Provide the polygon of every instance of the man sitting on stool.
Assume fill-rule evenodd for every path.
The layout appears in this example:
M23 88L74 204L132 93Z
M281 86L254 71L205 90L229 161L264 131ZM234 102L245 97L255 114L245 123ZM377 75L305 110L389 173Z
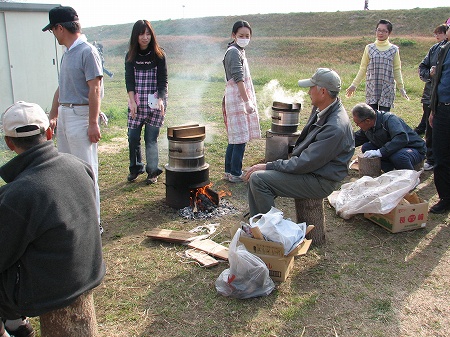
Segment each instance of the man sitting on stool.
M375 111L368 105L364 103L359 103L352 110L353 119L355 123L360 129L355 134L355 147L362 146L362 150L364 157L381 157L381 169L386 172L396 169L408 169L413 170L414 166L424 161L426 152L426 146L424 140L414 131L399 117L389 112L379 111Z
M300 80L298 83L300 87L309 87L308 93L311 99L313 109L308 121L297 140L290 159L284 160L280 159L272 162L252 166L246 173L244 177L249 183L248 198L250 210L250 216L260 213L267 213L274 204L274 198L278 196L299 199L318 199L326 197L339 186L340 182L348 175L348 164L354 153L354 143L352 127L346 111L339 98L337 97L341 88L341 80L336 72L327 68L319 68L311 79Z

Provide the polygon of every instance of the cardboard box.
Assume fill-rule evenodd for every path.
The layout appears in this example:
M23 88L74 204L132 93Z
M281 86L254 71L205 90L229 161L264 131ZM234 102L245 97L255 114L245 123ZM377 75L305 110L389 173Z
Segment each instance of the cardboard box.
M305 239L294 249L286 256L284 256L284 248L281 243L262 240L241 235L240 240L245 246L248 251L254 254L263 260L268 268L270 277L275 281L279 281L281 282L285 281L294 265L294 257L297 256L306 254L312 242L312 240ZM310 231L313 227L311 225Z
M284 257L284 248L281 243L263 240L260 240L245 236L241 236L240 240L245 246L248 251L256 255L267 255L280 257ZM312 240L304 239L300 244L287 255L287 257L291 257L299 255L305 255L311 244Z
M417 197L418 203L413 199L408 197L409 200L414 200L413 202L410 202L403 200L390 212L386 214L364 213L364 217L393 233L396 233L425 227L428 216L428 202L427 202Z
M294 265L294 256L283 257L268 255L254 254L257 256L265 263L269 270L269 276L275 281L284 282L287 278Z

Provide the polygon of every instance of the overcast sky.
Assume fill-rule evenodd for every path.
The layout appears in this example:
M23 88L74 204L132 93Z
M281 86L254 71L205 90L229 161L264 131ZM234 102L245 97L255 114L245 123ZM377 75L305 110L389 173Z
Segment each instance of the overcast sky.
M301 0L193 0L127 0L123 1L99 0L68 0L63 2L54 0L44 1L25 0L16 2L59 4L72 7L77 11L83 28L104 25L113 25L125 23L133 23L139 19L146 19L150 21L211 16L227 16L236 15L278 13L363 10L364 6L364 0L323 0L319 1ZM404 9L440 7L449 7L448 14L450 18L450 0L369 0L369 10Z

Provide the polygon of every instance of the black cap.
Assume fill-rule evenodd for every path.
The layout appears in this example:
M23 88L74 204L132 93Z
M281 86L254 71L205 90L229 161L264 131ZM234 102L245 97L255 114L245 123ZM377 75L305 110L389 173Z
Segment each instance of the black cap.
M44 32L48 30L53 28L56 25L60 23L77 21L79 20L78 16L76 12L72 7L66 6L59 6L51 9L49 13L49 19L50 23L41 30L44 31Z

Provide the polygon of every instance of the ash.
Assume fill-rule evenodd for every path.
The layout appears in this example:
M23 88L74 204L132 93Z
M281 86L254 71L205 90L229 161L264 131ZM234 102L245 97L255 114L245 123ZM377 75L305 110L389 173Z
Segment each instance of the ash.
M219 202L219 205L211 211L200 211L194 212L192 207L188 206L179 210L178 213L182 218L191 220L206 219L216 218L231 214L237 213L238 211L230 202L222 198Z

